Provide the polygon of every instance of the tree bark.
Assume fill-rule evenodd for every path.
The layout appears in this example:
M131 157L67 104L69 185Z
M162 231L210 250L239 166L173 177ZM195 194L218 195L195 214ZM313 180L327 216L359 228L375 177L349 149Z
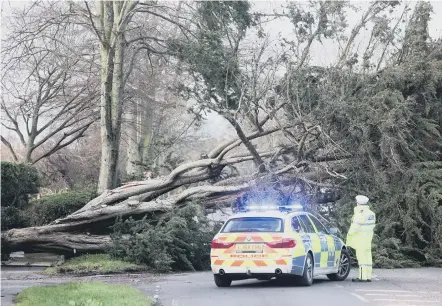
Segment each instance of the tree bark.
M11 252L18 250L26 252L43 252L48 251L60 253L71 253L69 254L103 251L108 247L111 241L110 237L106 235L97 235L75 234L57 231L57 230L48 226L36 228L34 227L19 229L13 229L8 231L6 235L2 235L2 253Z
M139 121L138 117L139 109L139 101L133 101L128 113L127 112L125 116L127 120L127 152L127 157L126 174L130 177L138 176L141 174L140 167L137 163L141 162L141 158L139 150Z
M101 194L104 190L116 188L118 180L118 163L121 132L122 104L122 95L124 86L123 79L123 70L125 47L125 42L124 38L125 28L130 19L124 14L124 7L122 7L122 2L117 1L107 2L100 2L101 8L101 12L100 17L103 28L100 34L101 48L101 125L102 153L99 180L97 191Z

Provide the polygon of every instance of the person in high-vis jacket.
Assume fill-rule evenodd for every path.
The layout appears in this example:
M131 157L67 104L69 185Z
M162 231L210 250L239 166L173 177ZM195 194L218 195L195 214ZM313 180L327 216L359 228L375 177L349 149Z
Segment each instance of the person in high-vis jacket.
M369 198L360 194L356 198L357 205L354 209L354 213L349 231L347 235L346 245L355 249L359 267L359 273L358 277L353 279L354 282L371 282L372 274L372 260L371 247L374 229L376 221L375 213L369 208L368 204Z

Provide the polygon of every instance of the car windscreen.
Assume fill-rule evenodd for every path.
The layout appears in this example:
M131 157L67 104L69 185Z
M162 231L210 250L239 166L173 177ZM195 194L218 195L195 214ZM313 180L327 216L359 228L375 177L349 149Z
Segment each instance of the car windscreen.
M283 232L283 220L279 218L263 217L244 217L242 218L237 218L231 219L226 223L221 232L224 233L247 232Z

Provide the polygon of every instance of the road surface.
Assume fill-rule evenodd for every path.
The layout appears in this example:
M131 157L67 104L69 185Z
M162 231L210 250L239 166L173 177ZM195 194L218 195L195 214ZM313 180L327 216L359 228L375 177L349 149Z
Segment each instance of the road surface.
M285 306L303 305L344 306L373 305L442 305L442 269L432 268L414 269L375 270L375 280L371 283L351 283L351 277L343 282L332 282L324 278L316 278L312 287L300 287L290 283L273 280L269 281L259 281L253 280L233 282L232 286L228 288L218 288L214 285L211 273L206 272L198 273L190 273L162 276L154 276L147 274L138 274L105 276L65 278L53 278L41 275L28 269L16 270L2 269L2 294L1 305L11 305L13 296L27 287L40 284L55 284L75 280L94 280L112 283L123 283L132 285L140 289L150 296L158 295L158 304L164 306L266 306L270 305Z

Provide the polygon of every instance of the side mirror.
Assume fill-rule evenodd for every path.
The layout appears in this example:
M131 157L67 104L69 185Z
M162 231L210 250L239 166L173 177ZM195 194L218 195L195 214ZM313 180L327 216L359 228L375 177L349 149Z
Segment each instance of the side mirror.
M336 228L330 228L330 233L334 235L338 233L338 229Z

